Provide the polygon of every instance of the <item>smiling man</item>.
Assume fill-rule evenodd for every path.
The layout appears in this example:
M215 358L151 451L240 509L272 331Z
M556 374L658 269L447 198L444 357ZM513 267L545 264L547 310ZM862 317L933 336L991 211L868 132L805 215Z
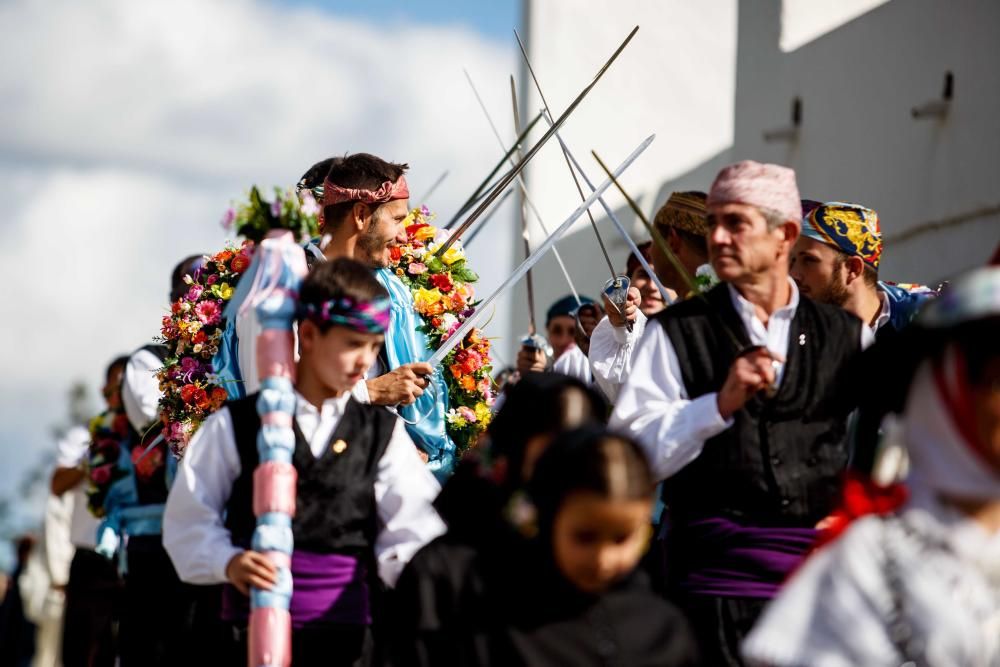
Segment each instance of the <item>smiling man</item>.
M782 166L745 161L723 168L707 197L709 261L722 283L706 293L667 308L646 328L611 420L613 425L624 429L643 443L658 479L664 480L664 500L670 513L668 588L696 628L706 665L740 665L739 644L768 600L814 542L817 524L833 509L838 498L839 476L847 464L847 406L835 400L834 392L847 366L872 336L857 318L841 309L803 298L788 274L789 255L800 233L802 212L794 171Z

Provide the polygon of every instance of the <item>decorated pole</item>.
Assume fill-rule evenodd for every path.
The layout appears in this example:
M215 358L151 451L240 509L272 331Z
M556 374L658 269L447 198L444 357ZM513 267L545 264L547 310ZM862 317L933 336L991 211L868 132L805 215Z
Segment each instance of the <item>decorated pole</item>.
M290 230L273 230L260 245L255 260L261 281L260 290L251 295L262 329L257 340L257 363L261 389L257 405L262 425L257 441L259 464L254 473L253 509L257 522L251 547L268 557L278 570L277 584L270 590L252 589L249 626L248 667L288 667L291 663L291 620L289 608L292 593L291 558L293 547L292 519L295 513L297 473L292 463L295 441L293 426L295 403L294 387L294 341L293 324L298 288L307 271L305 256Z

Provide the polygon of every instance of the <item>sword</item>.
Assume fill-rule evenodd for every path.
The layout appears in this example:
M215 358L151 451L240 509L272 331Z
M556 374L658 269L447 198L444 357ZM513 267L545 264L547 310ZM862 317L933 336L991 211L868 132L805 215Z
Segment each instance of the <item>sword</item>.
M481 193L489 186L490 191L495 188L498 181L490 185L493 178L516 151L520 144L526 139L528 134L542 117L541 111L532 120L521 134L516 139L513 146L506 150L505 154L490 172L483 180L472 194L462 205L443 228L449 230L462 216L466 212L481 200Z
M666 304L670 305L674 302L669 293L656 274L651 266L639 250L633 239L612 209L603 197L598 200L608 217L626 242L660 292ZM590 190L593 191L594 186L574 156L557 133L556 137L565 154L569 159Z
M529 316L529 322L528 339L533 341L537 333L535 317L535 306L532 274L529 268L525 276ZM519 207L524 253L526 260L531 254L529 229L527 224L526 205L523 197ZM520 120L513 76L510 77L512 111L515 133L520 133ZM523 162L523 154L519 149L518 154L518 160Z
M513 194L513 190L508 190L498 201L495 207L481 219L478 225L469 232L468 236L463 242L463 246L467 249L482 230L486 224L500 209L503 203Z
M613 183L613 179L609 178L600 184L596 190L528 257L512 273L491 295L481 302L472 314L442 344L427 361L434 369L440 366L448 354L457 346L463 342L466 336L485 313L488 306L527 273L532 267L565 233L576 221ZM638 146L613 172L614 177L621 175L652 142L656 135L651 135Z
M528 206L545 235L549 236L549 231L540 214L528 194L523 174L518 174L516 179L524 203ZM467 80L501 148L505 146L502 138L470 75L465 71ZM553 254L561 270L578 307L582 305L582 301L557 248L553 246ZM476 234L473 234L465 243L467 247ZM513 168L514 165L512 158L507 158ZM481 227L476 230L477 234Z
M593 79L573 101L569 106L532 148L528 151L523 159L502 178L493 191L489 194L441 247L436 250L435 255L441 257L476 219L481 216L490 205L524 168L576 109L618 57L639 30L637 25L629 34L597 73Z
M608 252L593 215L588 208L587 215L612 278L605 284L603 292L608 298L608 302L617 309L620 316L624 319L624 311L630 284L629 277L618 275L610 258ZM542 102L547 119L551 119L551 111L539 81L535 73L523 43L516 30L513 31L529 73ZM556 132L556 136L560 143L565 161L581 200L586 198L563 143ZM625 320L625 329L631 333L633 327L632 322ZM511 89L514 94L514 82L511 76Z

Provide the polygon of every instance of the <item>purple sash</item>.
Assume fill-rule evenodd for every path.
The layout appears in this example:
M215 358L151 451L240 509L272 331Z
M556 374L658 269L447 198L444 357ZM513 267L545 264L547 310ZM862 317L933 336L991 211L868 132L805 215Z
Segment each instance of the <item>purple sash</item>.
M293 580L293 592L289 609L293 627L297 629L307 626L338 624L366 625L371 623L367 577L367 568L354 557L338 554L320 554L295 550L292 555L291 568ZM228 583L224 589L222 607L222 619L244 623L249 617L249 599Z
M746 527L725 518L708 518L677 526L670 539L675 540L673 551L679 552L686 565L685 572L680 573L679 588L688 593L724 597L772 598L788 576L801 562L816 540L818 532L812 528L780 527Z

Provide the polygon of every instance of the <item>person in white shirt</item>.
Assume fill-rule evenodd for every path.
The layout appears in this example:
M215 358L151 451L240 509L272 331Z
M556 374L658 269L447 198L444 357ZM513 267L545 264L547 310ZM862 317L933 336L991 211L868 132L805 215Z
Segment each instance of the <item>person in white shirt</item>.
M383 408L358 402L349 392L376 358L389 317L389 298L366 266L345 257L314 266L300 288L298 322L300 357L296 365L295 447L292 462L297 474L291 569L293 587L290 611L293 629L292 648L296 665L365 663L370 657L371 592L376 576L392 587L406 562L427 542L444 532L444 526L432 506L440 487L421 460L401 421ZM227 582L223 613L245 645L249 588L272 589L278 572L267 557L250 549L256 520L253 509L254 472L259 460L256 442L261 426L254 394L227 404L207 419L189 444L167 503L164 519L164 544L181 578L188 583L205 584Z
M909 499L898 511L856 519L840 536L811 556L777 595L743 645L744 656L753 665L839 667L853 666L944 665L984 667L1000 664L1000 350L1000 267L980 269L954 283L944 297L931 303L897 339L877 342L863 361L880 371L892 368L892 373L879 372L867 394L891 405L898 399L904 406L888 437L903 444L910 456Z
M84 427L74 427L59 442L56 467L51 484L53 495L72 495L70 539L75 550L70 566L66 592L65 621L62 638L62 660L65 667L113 667L116 657L116 624L118 619L122 582L115 562L95 552L98 521L88 510L87 481L87 461L91 435ZM106 370L103 394L109 409L121 409L121 384L128 357L122 356L113 360Z
M691 295L691 285L689 281L708 260L705 193L695 191L673 192L655 216L653 223L672 255L668 257L660 244L648 242L639 248L645 247L644 255L673 300ZM623 317L606 304L608 315L596 328L591 338L591 350L589 355L595 380L612 403L616 401L622 385L632 372L632 354L646 327L647 320L664 309L667 305L653 282L645 275L645 271L634 255L629 258L629 275L636 290L631 290ZM634 324L630 333L625 325L626 319Z
M746 160L722 169L707 196L708 250L712 266L722 285L670 307L645 332L632 359L632 372L622 389L610 422L644 444L658 480L664 480L664 499L670 515L668 587L693 622L707 665L741 665L739 645L763 607L790 571L799 563L816 538L816 527L837 505L840 475L848 461L847 418L851 406L839 402L838 382L871 334L855 317L841 309L803 299L788 274L788 256L799 234L802 212L793 170Z

